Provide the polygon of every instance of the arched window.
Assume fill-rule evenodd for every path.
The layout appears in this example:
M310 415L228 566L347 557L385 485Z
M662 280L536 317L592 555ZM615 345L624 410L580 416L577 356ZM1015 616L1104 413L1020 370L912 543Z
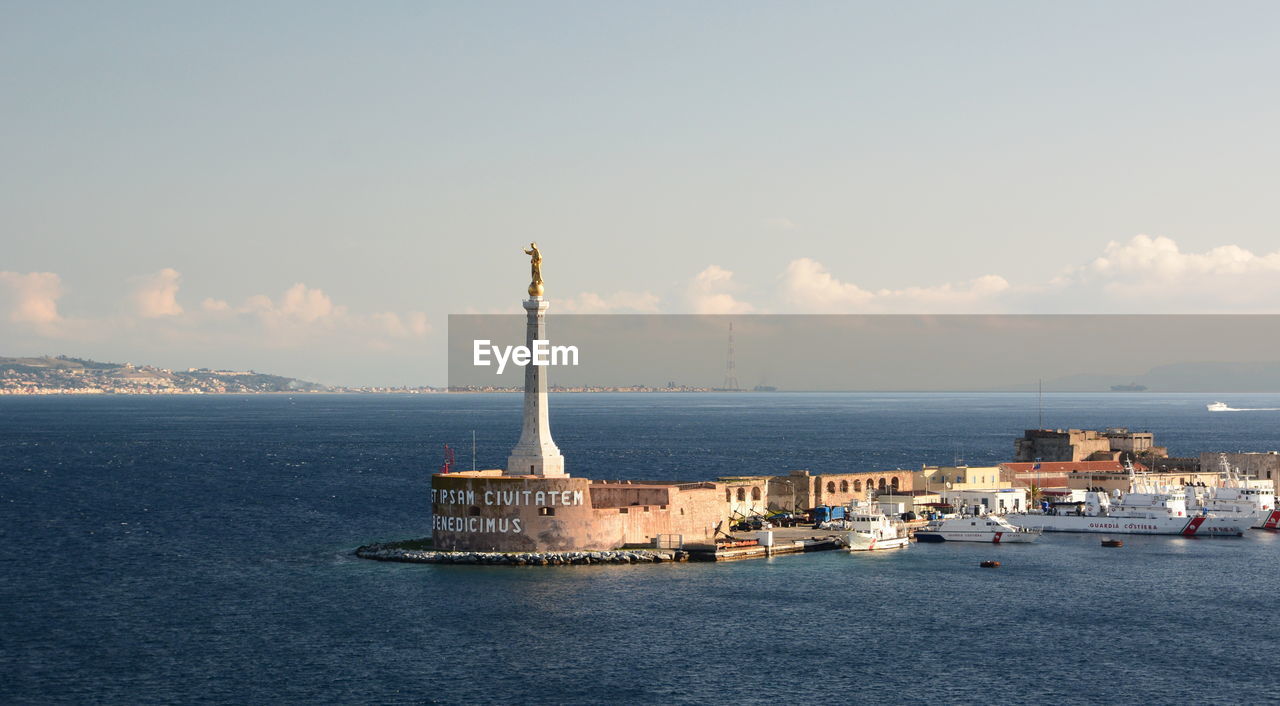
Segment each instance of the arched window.
M828 494L834 494L836 491L836 487L834 481L829 481L826 487Z
M737 501L744 501L746 496L745 495L745 489L740 486L737 490Z
M886 479L882 477L878 482L878 492L885 492L886 488Z
M899 484L900 482L898 477L894 475L891 479L890 487L896 492L899 488Z
M847 480L842 480L840 483L840 492L845 493L849 492L849 484Z
M862 492L862 480L854 480L854 492Z
M732 494L730 489L726 487L725 492L726 502L730 502L732 499Z
M751 493L753 501L757 501L761 500L762 494L761 496L761 491L759 487L753 487Z

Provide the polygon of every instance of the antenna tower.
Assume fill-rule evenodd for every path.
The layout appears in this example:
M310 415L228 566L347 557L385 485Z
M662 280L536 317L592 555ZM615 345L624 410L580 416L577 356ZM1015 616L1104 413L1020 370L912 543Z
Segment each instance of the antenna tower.
M453 450L448 444L444 444L444 462L440 469L440 473L447 474L452 472L455 462L455 455Z
M740 389L736 373L736 367L733 328L732 322L729 322L728 349L727 353L726 374L724 382L724 389L732 391L736 391Z

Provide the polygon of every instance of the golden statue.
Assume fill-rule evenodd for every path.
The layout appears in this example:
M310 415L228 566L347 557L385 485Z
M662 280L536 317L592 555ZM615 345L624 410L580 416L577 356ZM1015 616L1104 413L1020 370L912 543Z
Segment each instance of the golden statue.
M539 297L543 295L544 290L540 267L542 262L542 258L536 242L531 242L530 249L522 251L531 257L531 271L532 277L528 292L531 297Z

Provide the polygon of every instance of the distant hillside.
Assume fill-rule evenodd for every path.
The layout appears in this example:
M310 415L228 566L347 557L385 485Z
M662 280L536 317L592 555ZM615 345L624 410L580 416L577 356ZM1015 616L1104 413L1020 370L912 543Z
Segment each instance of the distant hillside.
M1150 392L1223 393L1280 392L1280 362L1189 362L1157 366L1140 375L1099 373L1067 376L1044 381L1044 389L1060 392L1083 392L1106 391L1113 386L1143 385ZM1034 391L1037 386L1034 381L1013 386L1013 391Z
M0 393L17 394L77 393L82 394L109 393L124 394L318 392L333 391L330 387L298 379L249 371L198 369L178 371L144 365L109 363L64 356L52 357L24 358L0 357Z

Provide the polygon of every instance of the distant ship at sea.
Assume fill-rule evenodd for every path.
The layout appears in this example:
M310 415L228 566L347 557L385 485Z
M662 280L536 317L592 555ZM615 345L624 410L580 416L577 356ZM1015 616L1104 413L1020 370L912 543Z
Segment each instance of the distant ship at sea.
M1112 385L1110 388L1112 392L1142 392L1148 390L1147 386L1135 383L1128 384Z

